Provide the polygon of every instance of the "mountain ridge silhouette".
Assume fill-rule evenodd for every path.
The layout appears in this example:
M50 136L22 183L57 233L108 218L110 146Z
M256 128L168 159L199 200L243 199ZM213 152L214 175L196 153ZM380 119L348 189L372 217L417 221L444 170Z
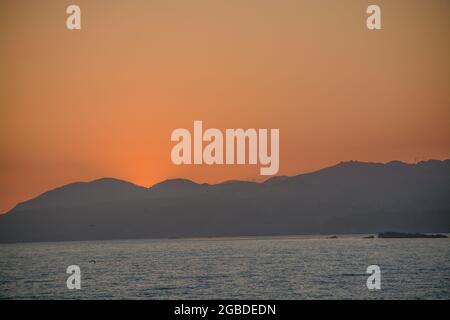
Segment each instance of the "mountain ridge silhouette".
M242 181L227 181L215 184L199 183L186 179L170 179L145 187L114 178L102 178L87 182L75 182L47 191L32 199L19 203L7 213L0 216L0 242L83 240L174 237L210 236L273 235L319 233L373 233L389 230L423 232L450 232L450 160L431 160L410 164L399 161L391 161L385 164L355 161L342 162L317 171L291 176L272 177L262 182Z

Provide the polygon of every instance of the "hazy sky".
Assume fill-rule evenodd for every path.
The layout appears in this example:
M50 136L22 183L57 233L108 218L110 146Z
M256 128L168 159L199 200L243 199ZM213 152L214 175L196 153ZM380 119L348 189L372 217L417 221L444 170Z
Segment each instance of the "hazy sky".
M280 174L291 175L320 168L350 159L365 161L384 162L395 159L411 162L432 158L439 159L450 158L450 2L446 0L337 1L299 0L223 0L43 1L1 0L0 8L0 211L47 190L70 182L112 176L147 186L168 178L182 177L201 182L215 182L232 179L261 179L258 166L174 166L170 159L170 134L174 129L184 127L192 130L193 120L202 120L205 128L280 128ZM66 30L66 6L77 3L82 9L82 31ZM379 4L382 10L382 31L366 30L367 4Z

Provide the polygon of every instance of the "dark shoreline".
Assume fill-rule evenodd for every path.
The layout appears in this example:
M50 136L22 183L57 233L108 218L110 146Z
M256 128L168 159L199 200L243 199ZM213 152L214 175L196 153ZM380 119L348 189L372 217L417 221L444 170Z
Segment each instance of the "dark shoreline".
M380 233L378 234L378 238L386 238L390 239L403 238L448 238L448 236L440 234L432 234L412 233L391 232L383 232L385 233Z

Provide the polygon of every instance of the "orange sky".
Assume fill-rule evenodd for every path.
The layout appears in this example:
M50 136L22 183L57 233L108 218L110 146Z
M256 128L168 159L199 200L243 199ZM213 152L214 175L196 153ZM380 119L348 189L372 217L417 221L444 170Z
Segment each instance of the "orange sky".
M439 159L450 158L450 2L446 0L369 1L265 0L194 0L116 1L110 0L42 1L2 0L0 4L0 212L51 188L75 181L111 176L148 186L168 178L183 177L202 182L215 182L232 179L261 179L258 166L174 166L170 159L170 134L175 128L185 127L191 129L194 120L202 120L205 128L280 128L280 174L291 175L320 168L350 159L383 162L395 159L411 162L432 158ZM383 31L368 31L365 26L366 8L369 3L381 5ZM65 8L72 3L80 5L82 12L82 31L68 31L65 26Z

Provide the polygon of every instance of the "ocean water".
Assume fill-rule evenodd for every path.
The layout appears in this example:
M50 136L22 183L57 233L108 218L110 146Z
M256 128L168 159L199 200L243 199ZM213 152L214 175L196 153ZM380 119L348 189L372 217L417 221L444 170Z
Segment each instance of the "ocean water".
M362 234L331 239L321 236L175 239L41 243L7 244L0 245L0 298L5 299L450 299L450 239L362 239ZM78 265L81 270L81 290L68 290L66 284L67 277L66 270L69 265ZM369 275L366 271L367 267L375 264L381 268L381 290L368 290L366 284Z

